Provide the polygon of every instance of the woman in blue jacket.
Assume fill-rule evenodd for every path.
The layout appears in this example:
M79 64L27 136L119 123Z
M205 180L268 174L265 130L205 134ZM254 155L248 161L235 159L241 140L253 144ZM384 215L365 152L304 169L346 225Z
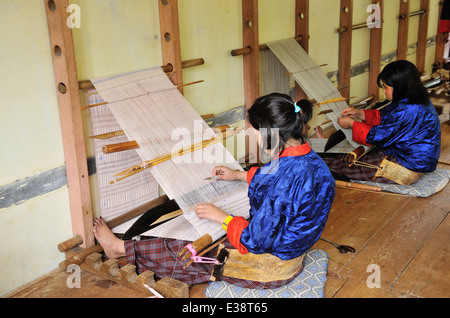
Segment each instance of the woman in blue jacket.
M395 162L412 171L421 173L435 171L438 162L441 146L441 135L440 122L436 110L431 102L427 91L421 82L419 73L414 65L410 61L400 60L388 64L378 76L378 84L384 91L387 99L393 102L381 110L360 110L352 108L345 109L342 113L343 117L338 120L342 128L353 128L353 139L360 144L377 146L378 150L368 154L366 160L371 160L371 164L378 165L386 155L389 160ZM326 162L334 173L346 176L353 179L366 180L372 180L375 169L354 166L350 168L344 164L340 165Z
M325 163L309 146L304 133L313 113L311 101L305 100L294 103L289 96L275 93L258 99L247 113L249 121L260 137L258 140L261 150L273 158L267 165L247 171L235 171L225 167L216 167L213 172L217 179L226 180L238 179L249 183L250 219L235 217L208 203L198 205L195 210L198 216L222 224L227 233L229 241L225 246L237 249L242 255L251 252L255 254L269 253L283 260L291 260L299 257L306 252L318 241L326 223L335 194L335 181ZM189 268L184 268L185 263L180 261L176 255L190 242L165 238L153 238L137 241L122 241L113 234L101 217L94 222L94 234L109 258L116 258L125 256L129 264L137 265L138 274L147 269L154 272L157 279L168 276L192 285L209 282L214 264L193 263ZM247 288L275 288L288 284L301 272L300 268L295 275L288 279L265 282L253 281L224 276L218 279ZM217 247L203 256L216 258L217 254Z
M305 138L305 127L312 115L312 104L306 100L294 103L289 96L275 93L257 99L248 112L249 122L256 131L261 151L272 154L274 158L270 163L261 167L255 167L246 172L235 171L225 167L216 167L213 173L218 179L247 181L249 185L248 195L250 200L250 220L248 221L241 217L233 217L210 204L198 205L196 212L200 218L207 218L217 222L226 224L228 238L232 246L242 254L250 252L257 254L269 253L285 260L297 258L309 250L318 240L325 226L335 193L335 182L328 168L323 161L310 147ZM264 134L276 130L278 134Z

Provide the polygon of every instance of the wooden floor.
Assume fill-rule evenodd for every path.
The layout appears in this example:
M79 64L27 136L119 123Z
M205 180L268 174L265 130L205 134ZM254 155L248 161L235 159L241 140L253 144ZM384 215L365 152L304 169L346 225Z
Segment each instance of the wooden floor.
M330 255L325 293L325 298L402 298L406 297L441 298L450 298L449 234L450 230L449 210L450 206L450 184L440 192L430 198L418 198L343 189L338 189L327 224L322 236L332 241L354 247L357 252L348 254L341 254L334 246L320 240L313 248L324 249ZM139 293L83 271L80 289L68 289L66 283L69 273L55 271L38 280L13 292L5 297L89 298L116 297L145 297ZM442 144L441 161L450 162L450 126L447 122L442 124ZM380 270L380 288L369 288L367 282L374 283L373 276L376 272L368 266L373 265ZM204 285L191 288L191 298L203 297ZM450 166L441 164L439 168L450 169Z

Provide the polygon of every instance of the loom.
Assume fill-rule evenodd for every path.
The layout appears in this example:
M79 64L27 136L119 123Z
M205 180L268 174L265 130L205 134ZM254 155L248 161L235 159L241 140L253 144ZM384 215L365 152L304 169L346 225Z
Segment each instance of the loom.
M92 81L78 82L72 31L66 27L68 0L45 0L54 68L65 150L70 201L74 234L81 234L65 242L59 251L66 253L67 260L61 264L63 268L71 264L84 264L86 269L109 279L124 283L133 288L148 293L139 282L145 282L149 286L155 286L150 272L140 277L132 273L130 266L119 272L117 262L102 263L98 255L102 250L94 241L92 230L92 213L91 196L86 161L85 144L81 114L79 110L84 108L79 98L79 90L93 89ZM93 134L96 145L96 156L103 159L102 165L97 165L97 172L103 185L109 185L115 174L141 164L144 160L135 152L143 151L141 141L120 125L109 110L109 97L101 98L94 91L90 91L88 110L96 112L112 125L107 129L101 129ZM115 189L107 195L115 200L105 205L111 218L107 223L111 227L130 226L125 223L170 200L167 195L159 196L157 184L150 172L152 168L143 170L132 176L114 184ZM260 96L260 52L266 53L272 50L277 44L260 44L258 36L258 0L242 0L243 48L232 50L232 56L243 56L246 107L250 106L255 99ZM170 73L170 80L182 93L183 87L182 69L205 63L201 58L188 61L181 61L180 39L177 1L160 1L159 7L163 60L162 72ZM341 0L340 25L336 33L339 37L339 81L337 89L346 100L350 99L351 43L351 32L361 28L352 26L352 12L353 8L351 0ZM381 40L382 28L371 28L370 72L369 95L378 100L379 89L374 79L379 72L381 61ZM308 53L309 29L309 0L295 0L295 41L300 44L304 51ZM406 58L408 20L413 14L409 14L409 3L401 2L401 9L398 58ZM427 18L420 21L418 51L418 69L423 72L426 44ZM306 94L301 86L304 81L296 79L296 99L305 98L315 98ZM321 113L333 122L334 110L326 109ZM295 77L303 73L294 67L289 71L284 72ZM421 4L420 14L428 18L428 8ZM137 185L141 192L122 190ZM320 66L312 65L308 71L320 71ZM174 286L181 288L175 290L186 292L186 286ZM383 9L383 0L371 2L378 3ZM282 80L289 83L289 77L285 75ZM350 149L346 146L342 146L341 152ZM79 247L82 243L86 248L83 252ZM318 149L324 145L318 144L312 148ZM145 162L155 158L145 157ZM164 284L164 290L168 289L169 284ZM318 101L328 97L318 97ZM311 143L320 141L311 139ZM104 146L108 154L103 153ZM161 152L156 155L168 155ZM122 151L129 148L133 151Z

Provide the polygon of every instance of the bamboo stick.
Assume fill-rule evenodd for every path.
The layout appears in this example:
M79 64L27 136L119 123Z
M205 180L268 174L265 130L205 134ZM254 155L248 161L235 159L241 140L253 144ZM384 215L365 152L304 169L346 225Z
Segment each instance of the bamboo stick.
M110 182L110 184L113 184L138 173L146 169L179 156L198 150L202 149L206 147L223 141L223 139L233 136L240 133L241 129L235 129L230 133L229 131L222 133L219 139L217 136L209 140L203 141L199 143L192 145L188 148L181 149L179 150L145 162L118 173L113 176L123 176Z
M103 146L102 151L105 154L110 154L128 150L137 149L140 147L136 141L128 141L126 142L119 143L108 145ZM214 127L213 130L217 133L222 133L226 131L226 130L230 128L228 125L221 125L223 126ZM109 138L121 135L118 133L120 132L113 132ZM99 139L108 139L104 137L106 136L100 135L102 138ZM122 136L124 134L123 130L122 132ZM104 134L108 136L110 135L108 134Z
M317 106L320 107L322 105L336 102L347 101L355 97L344 98L346 97L338 97L340 98L335 98L327 100L322 102L318 102L313 105L313 106Z
M129 141L127 142L118 143L116 144L106 145L102 147L102 152L105 154L110 154L128 150L131 150L139 148L139 146L136 141Z
M383 190L379 187L361 184L349 182L336 180L336 186L347 188L352 188L366 190L368 190L380 192Z
M83 110L91 108L96 107L103 105L107 105L109 103L107 102L103 102L95 104L85 106L80 108L80 110ZM198 81L192 82L176 86L177 89L192 85L204 82L204 80L200 80Z
M86 138L93 139L108 139L116 137L125 135L125 132L122 130L118 130L120 131L115 131L103 134L88 137Z
M87 137L85 138L94 139L108 139L125 135L125 133L122 129L117 131L109 132L108 133ZM213 130L220 130L218 131L224 132L226 129L231 128L227 125L221 125L223 126L213 127ZM215 118L215 114L204 114L206 115L201 115L202 119L207 120L205 119Z

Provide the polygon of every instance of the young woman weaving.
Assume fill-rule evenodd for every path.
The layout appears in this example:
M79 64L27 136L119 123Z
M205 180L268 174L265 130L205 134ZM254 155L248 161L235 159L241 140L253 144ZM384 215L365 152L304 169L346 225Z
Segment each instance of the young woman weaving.
M393 101L382 110L360 110L352 108L345 109L342 113L343 117L339 119L340 127L353 129L353 139L357 142L364 145L376 145L375 149L363 157L362 161L378 167L386 155L388 160L396 163L414 172L422 173L435 171L437 165L441 147L441 136L440 123L437 113L430 100L427 91L421 83L420 76L415 66L409 61L400 60L387 65L380 74L378 78L378 84L383 89L387 99ZM376 171L375 169L357 166L349 167L342 157L323 156L325 161L333 173L353 179L372 181ZM376 178L377 182L395 183L384 178Z
M242 254L250 252L257 254L269 253L283 260L295 259L309 250L319 238L325 225L335 194L335 182L324 162L307 144L303 132L312 115L312 104L305 100L295 103L287 95L272 94L258 99L247 113L249 121L259 136L258 141L261 149L274 158L270 163L259 168L253 168L248 172L233 171L225 167L216 167L212 174L220 180L240 180L249 182L250 220L229 215L215 206L207 203L198 205L195 212L201 218L206 218L224 225L229 239L228 247L236 249ZM122 241L115 236L101 219L96 219L94 231L95 235L109 257L114 258L126 255L127 262L136 265L139 273L147 269L155 272L156 278L169 276L192 285L209 282L213 265L194 263L184 270L184 263L177 259L178 252L190 242L160 238L153 238L143 241ZM274 288L287 284L299 275L300 271L289 279L264 283L227 277L221 279L246 288ZM214 258L217 254L217 248L203 256Z

